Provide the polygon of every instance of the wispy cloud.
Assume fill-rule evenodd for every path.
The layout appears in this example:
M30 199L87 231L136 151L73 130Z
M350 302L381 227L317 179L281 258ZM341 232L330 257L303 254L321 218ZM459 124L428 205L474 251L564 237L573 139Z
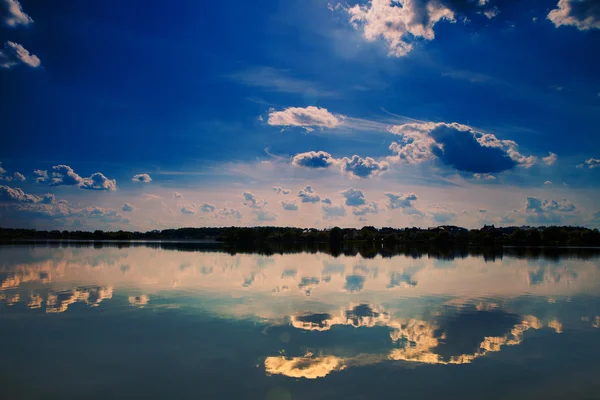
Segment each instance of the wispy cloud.
M315 95L319 97L339 97L339 93L325 89L319 83L293 76L292 72L288 70L269 67L255 67L224 76L229 79L247 86L260 88L267 91L282 93L291 93Z

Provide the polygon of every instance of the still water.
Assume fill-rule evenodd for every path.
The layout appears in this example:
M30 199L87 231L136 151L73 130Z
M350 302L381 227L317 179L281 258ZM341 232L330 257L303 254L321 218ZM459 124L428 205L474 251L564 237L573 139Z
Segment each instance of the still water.
M0 245L0 397L4 399L126 399L138 398L199 399L429 399L600 399L600 255L594 251L543 252L506 251L502 254L432 254L416 252L325 252L317 251L274 254L238 253L214 247L167 245L104 246L30 245Z

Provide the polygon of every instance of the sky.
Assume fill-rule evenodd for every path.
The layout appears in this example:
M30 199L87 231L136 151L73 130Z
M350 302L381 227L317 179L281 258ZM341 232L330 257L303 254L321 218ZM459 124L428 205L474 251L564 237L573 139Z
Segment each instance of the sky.
M0 0L0 227L83 230L141 230L209 226L384 227L458 225L466 227L568 225L600 227L600 4L597 0L376 0L366 1L282 0L211 2L150 0L62 1Z

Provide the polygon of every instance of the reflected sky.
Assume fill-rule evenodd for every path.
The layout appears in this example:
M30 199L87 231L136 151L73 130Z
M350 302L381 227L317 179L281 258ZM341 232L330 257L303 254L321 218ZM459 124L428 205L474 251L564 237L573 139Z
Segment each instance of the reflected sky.
M451 367L482 362L521 363L528 343L555 341L566 346L581 335L600 335L600 258L593 256L584 259L571 257L530 259L505 256L491 262L479 256L444 260L436 258L403 256L364 258L360 255L335 257L321 252L267 255L253 254L230 254L219 251L176 251L154 248L3 246L0 250L0 320L3 326L14 328L0 337L4 341L18 342L21 326L32 324L60 332L64 318L78 318L84 325L106 318L120 319L113 329L132 329L126 317L135 320L149 318L157 324L209 321L219 327L212 334L230 338L228 346L210 349L214 359L245 362L239 353L252 352L247 371L261 370L266 383L278 376L300 380L317 380L347 374L350 370L369 371L375 368L411 369L431 365ZM544 353L524 355L544 360ZM160 335L155 327L145 335ZM192 330L179 332L193 336L199 332ZM117 333L107 330L104 341ZM587 359L586 353L578 353L579 361ZM251 332L242 337L241 325ZM202 332L201 337L211 336L211 331ZM232 329L223 333L224 325Z

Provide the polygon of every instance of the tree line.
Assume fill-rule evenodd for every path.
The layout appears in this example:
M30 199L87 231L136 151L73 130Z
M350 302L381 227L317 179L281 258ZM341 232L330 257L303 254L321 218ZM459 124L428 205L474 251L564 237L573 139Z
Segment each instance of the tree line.
M25 240L110 240L121 241L140 240L185 241L211 240L221 242L255 246L264 243L327 243L335 246L344 243L416 244L421 245L484 245L549 246L600 246L600 232L596 229L566 226L528 227L505 227L485 226L479 230L446 225L428 229L416 228L396 228L386 227L378 229L372 226L366 226L362 228L348 228L308 229L289 227L221 227L154 230L145 232L115 231L71 231L0 228L0 241Z

